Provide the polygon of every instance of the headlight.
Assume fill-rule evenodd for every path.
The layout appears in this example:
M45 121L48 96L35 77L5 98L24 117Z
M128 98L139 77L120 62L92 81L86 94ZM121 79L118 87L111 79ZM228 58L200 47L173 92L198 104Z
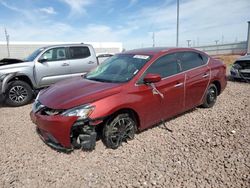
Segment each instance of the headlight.
M94 106L87 105L83 105L83 106L76 107L65 111L65 112L62 113L63 116L78 116L80 120L81 119L85 119L93 112L94 108Z

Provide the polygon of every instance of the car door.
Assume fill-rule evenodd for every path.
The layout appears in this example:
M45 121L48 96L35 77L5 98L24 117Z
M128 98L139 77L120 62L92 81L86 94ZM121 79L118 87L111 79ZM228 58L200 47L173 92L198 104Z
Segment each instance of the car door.
M186 79L185 101L185 109L187 110L201 104L204 95L208 86L210 78L210 69L207 65L208 58L204 57L200 54L196 52L182 52L178 54L178 58L180 61L181 68L184 73L185 71Z
M91 51L88 46L73 46L68 48L70 57L70 62L69 60L71 72L72 76L77 76L82 75L88 72L97 66L97 60L96 58Z
M70 72L71 74L65 47L55 47L57 48L52 48L48 49L43 53L41 55L38 60L35 64L35 68L34 73L37 84L38 82L39 87L43 87L48 86L61 80L71 77Z
M163 79L159 82L155 83L155 86L162 95L161 97L159 94L154 94L151 86L143 84L139 85L141 94L144 99L143 101L144 109L144 114L141 114L145 117L145 121L142 125L144 129L151 125L171 117L183 111L184 107L184 85L185 77L183 73L180 73L179 67L176 60L176 54L168 54L170 55L165 55L156 60L146 71L141 79L143 81L143 77L149 73L155 74L159 74Z

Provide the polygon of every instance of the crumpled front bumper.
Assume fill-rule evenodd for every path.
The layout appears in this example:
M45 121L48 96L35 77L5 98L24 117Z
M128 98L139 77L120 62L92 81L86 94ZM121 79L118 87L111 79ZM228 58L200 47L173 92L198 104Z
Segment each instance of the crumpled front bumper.
M230 75L232 78L243 79L250 79L250 69L241 69L243 70L233 69L233 67L230 71Z
M67 117L58 115L56 116L51 116L41 115L38 111L37 113L31 112L30 115L32 122L36 124L37 126L37 132L43 141L48 145L57 150L64 151L71 151L72 147L70 138L71 128L77 119L77 117Z

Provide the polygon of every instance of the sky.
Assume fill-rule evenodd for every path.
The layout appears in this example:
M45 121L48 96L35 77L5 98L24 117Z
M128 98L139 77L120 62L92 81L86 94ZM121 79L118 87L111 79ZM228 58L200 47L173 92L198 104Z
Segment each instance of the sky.
M15 41L68 42L122 42L125 49L131 49L152 46L153 41L152 38L154 32L156 46L176 46L176 0L0 0L0 41L5 41L4 29L6 28L10 38L10 42ZM191 40L191 46L198 46L215 44L215 40L219 40L218 44L239 41L245 41L247 37L247 21L250 21L250 0L180 0L180 19L179 40L180 46L187 46L187 40Z

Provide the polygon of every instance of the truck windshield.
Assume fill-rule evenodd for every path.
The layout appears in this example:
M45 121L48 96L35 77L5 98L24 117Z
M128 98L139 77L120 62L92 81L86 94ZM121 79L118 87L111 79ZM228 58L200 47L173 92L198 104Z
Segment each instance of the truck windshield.
M34 51L34 52L24 59L24 61L30 62L35 60L35 59L44 49L45 48L40 48Z
M127 82L133 78L141 69L151 58L151 56L145 55L125 54L119 54L112 57L111 57L105 61L100 65L92 71L88 73L85 77L86 79L104 82L120 83Z

